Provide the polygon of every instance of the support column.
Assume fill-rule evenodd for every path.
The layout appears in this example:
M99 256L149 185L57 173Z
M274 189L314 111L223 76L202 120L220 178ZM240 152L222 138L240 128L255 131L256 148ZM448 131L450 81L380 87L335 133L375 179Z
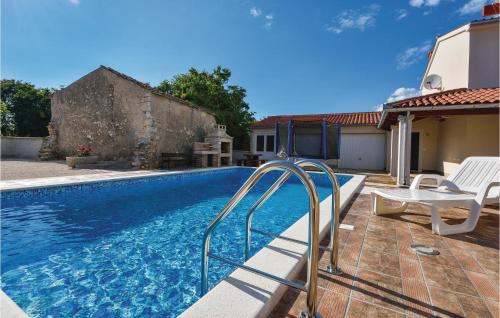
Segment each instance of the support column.
M322 122L322 135L321 133L322 141L322 151L323 159L326 160L327 158L327 125L325 119L323 119Z
M340 154L341 152L341 138L342 133L341 129L341 125L339 124L337 127L337 144L336 151L334 157L334 158L338 160L338 162L341 162ZM340 165L339 166L340 168Z
M410 183L410 171L411 149L411 137L412 121L415 115L411 115L409 112L405 115L398 116L399 127L398 150L397 180L397 185L402 186L406 185L407 187Z
M395 125L391 125L390 138L390 169L390 175L393 177L397 177L398 163L398 151L399 147L398 132L398 127Z
M408 111L407 118L407 128L406 149L406 153L405 158L406 156L405 167L405 184L409 186L411 183L410 177L411 157L411 144L412 126L412 122L415 116L410 114Z

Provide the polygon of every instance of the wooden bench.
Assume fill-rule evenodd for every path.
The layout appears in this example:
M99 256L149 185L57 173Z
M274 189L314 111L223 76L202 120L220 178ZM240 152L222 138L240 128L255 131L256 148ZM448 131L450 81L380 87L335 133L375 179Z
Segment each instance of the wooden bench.
M254 167L262 165L266 163L267 161L268 160L260 159L256 161L249 161L245 159L237 159L236 162L238 166L249 166Z
M185 165L187 165L189 161L190 156L186 154L178 153L161 153L161 168L164 168L165 163L167 164L167 168L169 171L172 167L172 163L175 168L178 164Z

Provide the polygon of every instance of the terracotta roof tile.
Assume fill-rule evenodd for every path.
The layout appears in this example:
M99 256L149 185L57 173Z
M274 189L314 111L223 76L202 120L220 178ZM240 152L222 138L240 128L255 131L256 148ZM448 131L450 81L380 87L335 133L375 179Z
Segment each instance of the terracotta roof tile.
M381 112L363 112L361 113L314 114L304 115L287 115L271 116L264 118L264 119L253 124L251 128L272 128L277 122L282 123L287 123L290 119L296 122L313 123L319 123L324 119L330 124L353 125L377 125L381 116Z
M466 88L450 90L437 93L420 96L397 101L386 104L384 108L409 108L414 107L437 106L457 105L478 104L498 103L500 100L500 88L496 87L497 88L489 88L467 89Z

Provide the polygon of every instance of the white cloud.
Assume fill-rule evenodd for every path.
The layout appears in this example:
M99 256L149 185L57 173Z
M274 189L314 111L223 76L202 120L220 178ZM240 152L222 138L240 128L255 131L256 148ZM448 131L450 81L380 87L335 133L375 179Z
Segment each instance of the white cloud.
M250 10L250 15L255 18L264 20L264 26L266 29L270 29L272 27L274 20L274 14L272 13L263 14L263 11L260 9L256 7L252 7Z
M420 91L414 88L409 88L402 87L398 88L388 97L387 102L392 102L404 99L413 97L418 96L420 95Z
M410 0L409 4L414 7L419 7L423 5L424 4L424 0Z
M465 4L458 10L460 14L460 15L464 15L477 13L481 12L483 8L489 1L487 0L471 0Z
M395 9L396 16L396 20L398 20L398 21L403 19L408 16L408 11L405 9L397 9L396 11Z
M405 69L414 64L426 56L426 53L431 49L431 45L430 41L425 41L422 45L408 48L402 53L397 56L397 69L400 70Z
M262 15L262 10L256 7L252 7L250 10L250 15L254 17L258 17ZM78 1L80 0L76 0Z
M272 25L274 21L274 15L272 14L268 14L264 16L265 20L265 25L264 23L265 28L271 28Z
M425 6L431 7L439 5L440 1L441 0L410 0L409 2L410 6L414 7L418 7Z
M426 6L435 6L439 5L440 1L441 0L426 0L425 3Z
M374 111L382 111L383 109L383 104L379 104L381 105L378 105L374 107Z
M79 5L80 4L80 0L69 0L70 3L74 5Z
M380 6L377 4L373 4L369 6L361 9L356 10L352 9L348 10L344 10L336 17L331 25L327 26L327 30L334 33L339 34L348 29L358 29L363 31L367 28L372 26L375 24L376 18L380 10Z

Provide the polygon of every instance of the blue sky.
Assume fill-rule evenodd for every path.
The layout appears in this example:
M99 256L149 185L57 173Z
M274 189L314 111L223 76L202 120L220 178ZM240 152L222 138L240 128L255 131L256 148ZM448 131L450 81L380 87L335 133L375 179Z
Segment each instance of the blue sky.
M246 87L248 95L247 100L258 118L275 114L287 114L371 111L389 99L415 94L424 71L427 53L432 47L435 37L472 20L481 18L481 10L484 0L333 1L324 0L310 1L269 0L257 1L216 0L210 1L114 0L1 0L1 76L31 82L38 86L57 88L69 84L102 64L112 67L137 79L154 85L177 74L185 72L191 67L208 70L220 65L230 68L233 74L231 83Z

